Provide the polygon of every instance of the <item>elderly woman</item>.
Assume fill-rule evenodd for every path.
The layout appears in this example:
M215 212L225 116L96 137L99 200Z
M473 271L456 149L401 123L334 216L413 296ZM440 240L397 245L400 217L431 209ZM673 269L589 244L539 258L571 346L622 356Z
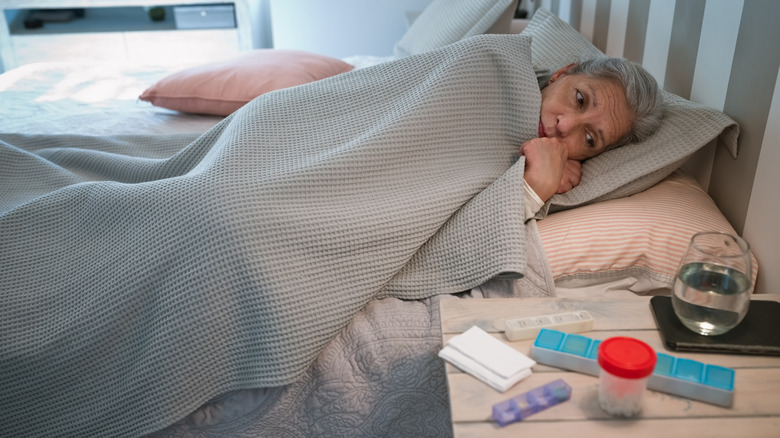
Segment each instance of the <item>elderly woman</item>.
M526 141L519 150L526 157L525 182L525 205L527 218L533 216L552 195L570 190L579 183L581 176L580 162L609 149L645 139L659 127L663 113L662 97L655 79L639 65L625 59L605 57L567 65L551 74L541 74L539 80L542 93L538 138Z

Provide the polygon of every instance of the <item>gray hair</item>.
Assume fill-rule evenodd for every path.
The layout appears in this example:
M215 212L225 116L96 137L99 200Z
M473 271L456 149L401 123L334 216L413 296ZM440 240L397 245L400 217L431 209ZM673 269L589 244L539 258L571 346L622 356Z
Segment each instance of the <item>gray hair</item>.
M644 141L659 129L665 110L662 94L654 77L638 64L623 58L611 57L600 57L579 62L566 73L573 75L580 74L593 78L611 80L621 85L625 92L627 103L633 114L631 130L614 144L610 145L610 149L634 142ZM552 72L542 72L537 74L540 88L544 88L549 82Z

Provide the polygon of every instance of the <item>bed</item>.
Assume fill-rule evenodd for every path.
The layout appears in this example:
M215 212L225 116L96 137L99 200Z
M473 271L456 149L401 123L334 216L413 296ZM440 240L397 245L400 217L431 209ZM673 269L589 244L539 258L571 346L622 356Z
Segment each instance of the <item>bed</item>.
M699 229L735 230L697 178L680 168L689 158L717 139L730 156L737 157L737 124L721 112L669 93L671 119L649 145L631 145L585 163L582 187L551 199L538 220L516 221L522 209L512 191L522 172L507 162L527 126L502 127L501 138L488 137L502 152L464 155L451 161L455 174L434 176L453 182L466 178L471 186L446 194L463 198L449 203L448 213L420 213L431 200L414 188L404 191L414 201L377 199L376 191L360 192L366 202L343 204L356 217L367 204L390 216L398 206L408 209L394 221L402 223L437 215L406 247L389 246L379 254L388 260L372 260L369 252L345 255L342 274L322 271L331 268L332 251L321 267L305 255L320 253L305 237L309 223L290 216L260 216L267 207L241 212L237 221L214 225L227 231L212 238L206 228L184 229L163 248L176 247L181 242L200 242L186 250L199 272L189 271L187 287L213 295L201 304L190 330L198 335L155 344L164 330L141 332L147 343L135 349L159 360L172 358L152 348L160 344L173 351L185 350L191 362L161 369L159 362L127 367L129 379L117 375L106 379L81 358L81 368L62 373L40 363L47 353L23 351L18 325L4 331L3 386L14 391L0 400L4 413L0 428L19 436L56 434L75 436L450 436L451 432L443 362L436 356L441 346L438 304L443 299L488 299L492 297L577 296L584 294L667 294L688 238ZM353 88L362 81L384 91L372 77L409 77L410 86L431 80L425 70L415 74L412 67L422 59L446 71L477 63L474 79L496 69L491 56L471 58L469 46L494 48L498 59L520 44L536 69L551 68L570 58L602 53L575 29L547 9L538 9L529 23L510 24L512 1L465 2L462 11L435 0L404 36L393 59L357 58L336 61L308 54L261 51L232 63L185 71L201 78L223 81L225 68L256 76L258 68L275 68L289 55L312 62L304 71L321 73L251 93L268 94L259 104L253 97L216 98L229 105L210 115L202 113L218 106L212 101L171 99L153 104L135 98L156 86L188 85L179 72L120 69L92 70L87 79L67 80L85 69L71 65L38 65L18 68L0 76L3 103L0 139L15 149L50 159L71 153L72 144L95 152L95 160L128 154L151 168L165 162L191 160L182 175L163 174L171 185L194 172L218 172L202 164L225 138L256 138L258 131L231 134L236 118L258 119L265 110L279 111L303 94ZM257 253L236 257L233 246L247 248L239 234L247 232L247 217L276 222L291 238L270 243L302 247L272 266L273 270L296 271L275 281L290 283L297 293L293 301L268 302L295 335L269 333L276 325L236 326L233 335L210 336L197 330L225 325L223 309L237 311L230 318L241 319L241 309L264 304L230 292L253 280L247 272L229 276L230 284L209 283L216 268L202 254L225 253L228 261L242 266ZM3 300L13 303L5 318L29 317L24 306L41 306L12 294L20 278L7 271L32 250L5 234L0 261ZM299 351L303 342L317 344L302 357L289 358L279 375L245 376L255 363L278 358L253 350L239 358L231 348L235 340L254 336L268 342L260 348ZM106 186L133 195L115 221L130 223L148 192L160 189L149 176ZM35 253L52 264L33 261L42 270L96 256L89 249L72 258L51 244L75 244L56 239L35 245ZM150 209L168 212L249 195L220 192L209 198L167 199ZM4 225L17 227L20 219L39 220L37 215L22 216L13 190L4 189ZM161 309L167 297L146 296L142 304L117 299L133 321L132 309ZM75 391L50 394L45 386L20 380L31 373L55 377L47 381ZM144 234L142 243L120 240L139 253L155 247L154 234ZM368 163L405 166L411 163L379 153ZM408 134L371 126L356 133L377 132L393 140ZM113 349L110 336L87 349L97 356ZM482 35L503 17L503 33L525 29L518 35ZM115 272L122 282L141 282L156 275L152 268L141 277ZM338 93L318 113L322 119L345 99ZM432 26L454 29L443 39L425 37ZM451 91L464 84L458 81L433 99L464 99ZM497 82L483 91L500 102L504 83ZM463 161L483 170L472 178L464 176ZM335 297L327 305L305 298L317 293ZM23 177L16 173L4 162L5 183ZM442 153L449 145L428 145L424 155ZM496 115L511 108L488 102L486 109ZM314 179L314 184L293 186L292 194L332 179ZM127 267L136 255L126 250L117 252ZM412 169L401 175L433 186ZM93 192L90 203L113 202L111 198ZM219 162L240 170L244 157ZM102 313L90 313L83 324L96 324ZM349 103L367 111L371 98ZM334 196L326 185L321 198L340 203ZM61 335L91 339L89 330ZM84 220L63 215L59 223L79 223ZM334 320L327 327L311 322L318 318ZM95 285L90 278L78 278L74 284ZM60 213L76 198L62 198ZM235 154L233 146L223 146L221 155ZM220 362L219 354L236 360L238 364ZM401 101L414 93L388 95ZM519 120L526 116L522 110L511 109ZM363 271L382 271L382 275L362 275ZM360 224L369 228L381 225L370 221ZM239 300L225 308L221 300ZM105 333L124 338L118 329ZM609 184L595 184L596 174ZM448 159L435 162L448 169ZM80 346L73 338L64 346Z

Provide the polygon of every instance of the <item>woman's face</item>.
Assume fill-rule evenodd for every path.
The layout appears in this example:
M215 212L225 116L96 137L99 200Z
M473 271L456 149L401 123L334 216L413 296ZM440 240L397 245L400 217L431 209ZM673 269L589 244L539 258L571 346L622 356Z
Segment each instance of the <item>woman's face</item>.
M539 137L556 137L566 144L569 159L582 160L598 155L630 131L632 119L632 113L628 106L624 91L620 85L612 81L592 78L577 74L567 74L567 66L554 74L549 85L542 90L542 102L539 129Z

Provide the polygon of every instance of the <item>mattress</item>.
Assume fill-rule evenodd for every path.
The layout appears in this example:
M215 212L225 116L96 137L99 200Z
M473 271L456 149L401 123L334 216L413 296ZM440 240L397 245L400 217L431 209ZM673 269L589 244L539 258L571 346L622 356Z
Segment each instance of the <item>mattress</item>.
M147 67L118 64L88 64L72 62L29 63L0 75L0 133L12 133L30 135L76 134L87 135L175 134L204 132L220 121L222 117L186 114L153 106L137 99L144 89L172 71L161 67Z

